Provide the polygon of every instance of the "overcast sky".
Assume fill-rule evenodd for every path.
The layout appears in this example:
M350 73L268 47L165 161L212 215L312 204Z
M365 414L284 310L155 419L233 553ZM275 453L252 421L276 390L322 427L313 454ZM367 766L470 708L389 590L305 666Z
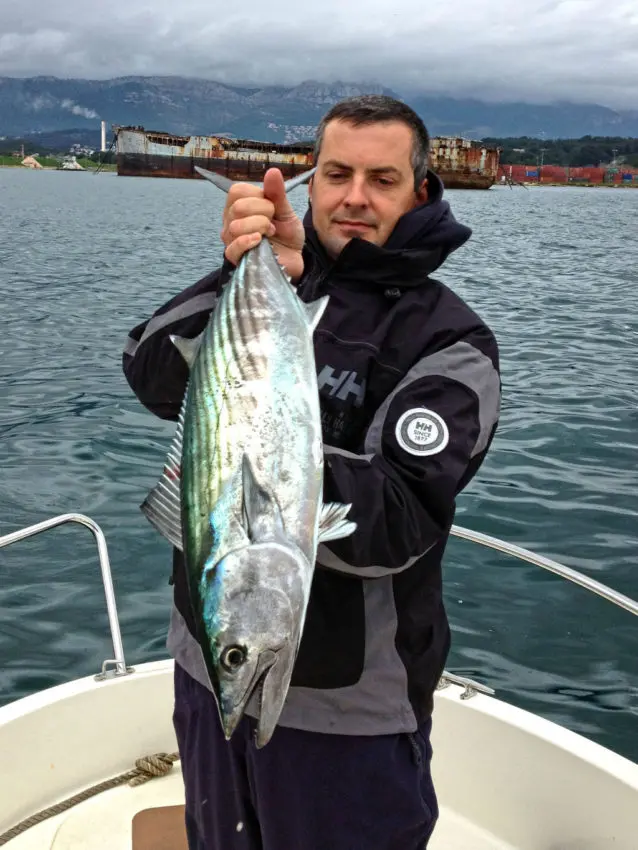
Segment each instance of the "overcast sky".
M130 74L199 76L237 84L295 84L306 79L360 81L376 80L403 92L415 88L458 96L475 96L498 100L520 99L545 102L561 98L638 110L638 0L437 0L316 0L309 2L239 0L233 3L204 0L114 0L105 3L88 0L0 0L0 76L50 75L99 79Z

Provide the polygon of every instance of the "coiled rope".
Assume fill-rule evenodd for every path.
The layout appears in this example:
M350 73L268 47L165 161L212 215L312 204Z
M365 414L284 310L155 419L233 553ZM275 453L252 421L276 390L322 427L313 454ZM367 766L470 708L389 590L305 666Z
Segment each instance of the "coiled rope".
M4 845L25 831L49 818L62 813L96 795L103 792L127 783L132 787L140 785L156 777L167 775L175 762L179 760L179 752L169 754L159 753L135 760L135 768L103 782L97 784L61 802L47 808L32 816L28 817L12 828L0 835L0 846Z

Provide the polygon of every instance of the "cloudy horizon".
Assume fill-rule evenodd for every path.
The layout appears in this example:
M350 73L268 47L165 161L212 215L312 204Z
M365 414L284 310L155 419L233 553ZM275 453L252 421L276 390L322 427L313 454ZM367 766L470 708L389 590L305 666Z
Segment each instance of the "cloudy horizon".
M397 0L391 9L385 0L324 0L319 8L307 8L279 0L270 0L267 6L244 0L238 11L220 12L212 23L210 5L200 0L183 0L178 12L175 0L112 0L107 16L105 6L90 6L77 0L32 0L27 19L19 5L3 11L0 38L0 76L26 77L39 75L101 80L125 76L179 76L203 78L231 85L296 85L304 81L367 83L375 81L404 95L416 92L493 101L596 103L616 109L638 110L638 5L632 0L522 0L504 16L496 0L457 0L454 8L435 7L424 10L416 0Z

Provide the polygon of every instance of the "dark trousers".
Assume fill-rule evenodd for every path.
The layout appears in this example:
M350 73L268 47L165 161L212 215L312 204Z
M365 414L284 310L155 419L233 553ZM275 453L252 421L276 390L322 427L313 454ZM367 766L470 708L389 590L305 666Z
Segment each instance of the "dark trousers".
M244 717L229 743L223 736L213 695L176 664L174 721L183 771L186 799L186 822L190 850L425 850L439 814L430 769L432 751L429 739L431 721L415 733L378 736L341 736L277 727L269 743L259 751L254 745L254 720Z

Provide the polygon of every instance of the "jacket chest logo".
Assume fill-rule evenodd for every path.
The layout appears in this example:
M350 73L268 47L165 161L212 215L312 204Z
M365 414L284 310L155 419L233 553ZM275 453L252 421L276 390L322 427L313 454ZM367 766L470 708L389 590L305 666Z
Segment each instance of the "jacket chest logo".
M337 372L331 367L326 364L318 374L318 384L319 392L332 398L336 398L342 401L348 401L350 396L354 396L354 403L355 407L361 407L364 402L366 386L366 378L360 378L356 371L344 370Z

